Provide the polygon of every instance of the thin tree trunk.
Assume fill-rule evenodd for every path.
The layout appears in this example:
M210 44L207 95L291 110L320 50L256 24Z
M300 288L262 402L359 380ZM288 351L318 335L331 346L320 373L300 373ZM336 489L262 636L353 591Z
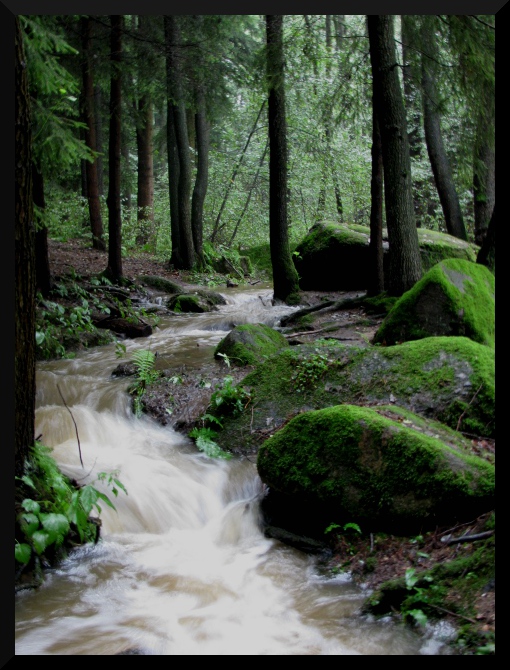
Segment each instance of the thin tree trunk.
M199 267L204 267L203 244L203 210L208 184L208 165L209 143L209 124L206 115L204 89L200 89L197 95L197 110L195 118L197 157L197 167L196 178L192 196L191 215L191 220L194 249Z
M231 248L239 227L244 216L247 210L254 190L257 183L260 171L265 159L269 145L269 139L268 139L265 146L258 165L257 170L246 200L244 207L238 220L236 223L233 233L228 244L228 248Z
M493 272L495 272L495 207L494 205L493 213L482 244L477 256L477 263L482 264L489 268Z
M18 16L13 18L15 23L15 224L14 228L15 244L15 257L14 261L15 277L15 313L14 336L15 349L14 364L14 427L14 473L18 478L23 475L25 462L29 454L29 449L34 443L34 429L36 385L35 340L35 306L36 284L35 255L35 234L33 218L32 179L32 146L30 101L22 33Z
M96 147L98 154L96 161L98 182L98 190L99 196L103 196L104 192L104 179L103 156L103 135L102 128L103 130L101 107L102 96L100 87L96 85L94 89L95 128L96 140Z
M478 120L474 151L473 183L474 201L475 242L482 246L495 205L495 156L494 133L494 110L490 108L483 113Z
M107 199L109 218L108 264L106 271L107 276L113 281L117 283L121 282L123 277L122 262L121 177L121 75L120 66L122 59L122 42L121 35L123 20L122 15L110 15L111 35L110 39L112 72L110 87L110 125L109 148L109 187Z
M96 132L94 106L94 88L92 71L90 59L92 35L91 22L90 18L86 16L81 19L83 59L82 64L82 74L85 129L85 142L92 152L97 151ZM106 247L103 235L103 227L99 194L99 186L97 168L97 158L93 162L85 161L85 166L90 223L92 238L92 248L104 251Z
M266 15L267 41L267 72L269 92L268 101L268 114L270 162L269 222L270 230L270 246L273 274L274 300L294 304L299 303L299 285L298 276L290 252L288 237L287 202L287 166L288 156L286 130L284 75L283 30L283 15Z
M422 54L422 85L424 126L426 143L437 190L443 211L446 227L448 233L463 240L467 240L467 235L449 161L447 156L442 137L438 109L438 96L435 81L436 76L434 64L438 56L438 51L433 32L433 17L424 16L422 26L422 35L424 52Z
M183 100L182 83L182 69L181 64L182 52L179 52L180 34L178 23L179 17L174 15L164 15L168 32L169 60L169 71L171 91L171 97L175 102L172 107L176 143L179 162L178 197L179 230L180 255L182 263L181 269L189 270L193 268L195 262L191 224L190 192L191 188L191 165L186 115L186 111Z
M250 132L238 162L235 167L231 178L227 186L226 192L216 219L210 239L213 244L220 229L220 219L227 202L231 190L243 161L251 139L254 133L266 103L265 99L261 106L254 124Z
M393 15L367 15L367 21L370 45L370 54L374 83L376 110L381 136L384 172L384 187L387 224L390 252L388 291L390 295L399 296L410 289L422 277L422 266L412 198L412 179L405 110L398 76L393 27Z
M137 232L136 243L140 245L146 244L150 240L154 222L154 182L153 159L153 107L149 96L143 96L138 102L139 121L136 128L137 149L138 157L137 182Z

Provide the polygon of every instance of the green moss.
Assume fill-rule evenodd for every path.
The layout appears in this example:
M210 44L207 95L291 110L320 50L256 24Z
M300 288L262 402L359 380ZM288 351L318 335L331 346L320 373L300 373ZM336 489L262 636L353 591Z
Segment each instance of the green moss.
M162 277L149 275L140 275L136 278L138 282L169 294L178 294L183 292L183 286L177 283Z
M279 332L264 324L244 324L235 328L224 338L219 342L214 351L214 356L218 358L220 354L226 355L233 364L238 365L253 365L266 359L281 349L289 346L285 337Z
M495 279L488 269L481 265L457 259L448 259L437 264L409 291L398 300L375 335L374 343L382 343L393 344L397 342L418 339L434 335L463 335L488 346L494 347L495 329Z
M455 518L472 512L480 506L485 510L494 493L494 467L482 459L380 414L372 409L348 405L342 405L304 413L296 417L264 443L259 450L257 465L261 478L271 489L317 501L329 501L345 520L364 519L370 524L397 526L414 522L418 525L430 519L433 524L440 518Z

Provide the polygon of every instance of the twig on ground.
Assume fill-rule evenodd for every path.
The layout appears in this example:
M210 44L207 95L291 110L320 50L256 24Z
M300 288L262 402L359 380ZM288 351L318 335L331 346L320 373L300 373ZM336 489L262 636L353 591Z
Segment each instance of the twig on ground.
M64 405L70 414L75 427L75 430L78 444L79 456L82 467L84 467L81 451L81 446L76 422L73 415L66 402L60 389L58 383L57 385L57 389L64 404Z
M471 405L475 399L481 389L483 385L482 383L477 390L468 404L468 405L459 418L456 430L459 431L462 420L468 409Z

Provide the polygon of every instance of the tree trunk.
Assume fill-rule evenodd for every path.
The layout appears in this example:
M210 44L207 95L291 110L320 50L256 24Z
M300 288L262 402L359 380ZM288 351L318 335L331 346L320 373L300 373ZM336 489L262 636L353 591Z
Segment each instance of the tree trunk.
M486 232L486 234L477 256L477 263L482 264L489 268L494 274L495 270L495 207L494 207L490 222Z
M197 168L195 184L193 192L192 201L191 219L194 248L198 263L200 267L204 267L203 244L203 211L208 182L209 127L208 121L206 115L204 89L200 87L197 93L197 109L195 117L197 161Z
M288 158L286 128L284 76L283 29L283 15L266 15L267 49L267 72L269 93L268 98L268 113L270 160L269 168L270 172L269 208L270 245L274 291L274 300L295 304L299 301L299 285L298 276L291 257L288 238L287 201L287 162Z
M122 40L121 35L123 20L122 15L110 15L111 33L110 39L112 72L110 86L110 125L109 148L109 186L107 199L109 218L108 266L105 274L116 283L121 283L123 278L122 262L121 211L121 104L121 75L120 66L122 58Z
M100 86L94 86L95 129L96 139L96 147L98 154L96 161L98 182L98 190L99 196L103 196L104 192L104 180L103 157L103 134L102 130L103 126L102 121L101 106L102 96Z
M368 15L367 20L375 97L376 111L380 129L384 171L384 187L387 225L390 251L388 290L390 295L399 296L410 289L422 277L422 267L412 197L412 180L405 112L397 69L398 65L396 57L393 26L393 15Z
M49 261L48 240L48 231L46 225L39 221L36 228L35 239L36 281L36 285L37 289L44 297L48 297L52 287ZM44 179L41 171L33 160L32 165L32 184L33 204L43 213L45 207L44 184Z
M494 111L491 105L488 110L481 114L478 120L474 151L473 185L474 199L475 242L482 246L495 205L495 157L494 134Z
M371 202L370 225L370 237L369 248L370 266L368 272L367 294L372 297L384 291L383 244L383 164L381 138L376 111L378 106L374 100L373 105L373 130L372 134L373 138L371 153L372 160L371 171Z
M195 262L191 226L191 211L190 202L191 180L191 164L185 106L183 100L181 59L183 55L179 47L180 42L179 17L175 15L165 15L165 24L168 35L167 42L169 64L170 96L173 101L172 108L178 159L179 163L179 175L177 188L178 196L179 230L179 248L181 263L180 269L189 270L193 268Z
M90 17L84 16L81 20L83 58L82 63L83 101L84 106L83 113L86 126L85 131L85 143L93 152L97 151L94 105L94 87L90 56L92 35ZM103 227L99 194L99 187L97 167L97 158L93 162L85 161L85 168L87 188L87 195L92 236L92 248L104 251L106 247L103 235Z
M34 443L34 428L36 385L35 346L35 305L36 283L35 258L35 237L33 217L32 184L32 150L30 102L22 34L18 16L15 20L15 229L15 308L14 341L15 345L14 374L15 397L14 402L14 465L15 475L19 477L23 475L24 465L29 453L29 449Z
M136 239L136 243L140 245L146 244L150 240L154 222L154 181L153 158L153 108L151 100L147 96L143 96L138 102L138 108L139 120L136 127L137 150L138 156L137 185L137 225L138 231Z
M458 197L453 180L453 176L442 138L438 108L438 95L435 81L436 79L435 64L438 58L438 51L433 30L434 30L433 17L423 16L422 29L423 50L421 58L422 68L422 86L424 126L426 143L437 190L442 207L447 231L451 235L467 241L467 234L462 215Z

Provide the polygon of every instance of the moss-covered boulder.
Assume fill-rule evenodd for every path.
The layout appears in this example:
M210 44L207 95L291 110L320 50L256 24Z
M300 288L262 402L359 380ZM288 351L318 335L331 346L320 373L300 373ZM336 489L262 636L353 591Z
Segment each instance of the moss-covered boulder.
M453 429L484 437L495 437L495 350L463 337L432 337L388 347L357 348L329 340L316 341L313 345L302 345L284 348L257 367L243 379L243 385L249 389L252 397L251 410L231 419L226 419L217 439L224 449L252 457L256 454L262 442L299 412L319 409L343 403L372 405L389 403L427 418L439 421Z
M147 275L139 275L136 280L142 284L168 294L179 294L185 291L183 285L179 283L159 276Z
M351 290L366 289L367 285L366 267L370 264L369 253L370 228L361 225L326 221L315 224L301 242L297 245L293 259L300 278L300 289L305 290ZM444 233L419 228L418 232L419 244L423 268L425 272L438 262L446 258L457 258L476 262L476 247L472 244ZM390 251L386 233L383 242L385 275L388 267Z
M191 292L182 292L176 295L171 296L166 302L167 308L175 312L186 312L203 313L218 310L217 306L226 304L226 300L221 294L214 291L210 291L205 289L196 289Z
M466 521L494 507L494 465L472 453L467 445L445 441L416 428L412 421L405 423L385 415L386 410L348 405L339 405L320 410L307 412L296 417L263 444L258 452L257 469L262 480L269 488L269 495L263 507L270 524L315 537L323 537L325 528L332 522L340 524L355 522L366 532L379 530L396 534L419 532L441 525Z
M238 366L254 365L263 361L281 349L289 346L288 341L281 333L266 325L260 324L246 324L237 326L230 331L228 335L219 342L214 351L214 357L219 358L223 355L227 356L231 363Z
M459 259L447 259L436 264L408 291L397 301L381 325L374 337L374 343L394 344L400 342L432 336L465 336L477 342L494 347L495 329L495 279L493 274L483 265Z

